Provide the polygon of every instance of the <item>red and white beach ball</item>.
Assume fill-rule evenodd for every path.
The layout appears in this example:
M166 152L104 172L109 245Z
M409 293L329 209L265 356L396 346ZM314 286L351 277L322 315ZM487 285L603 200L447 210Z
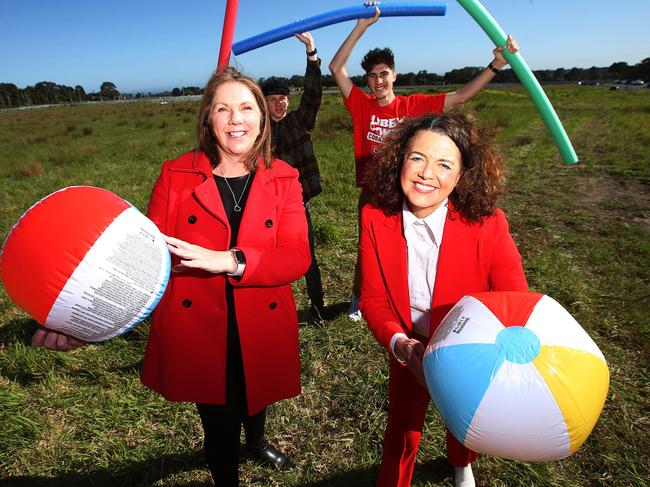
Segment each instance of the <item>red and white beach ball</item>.
M65 333L86 341L96 342L110 339L126 331L148 316L164 293L170 275L170 258L164 238L155 225L133 206L110 191L90 186L74 186L62 189L40 200L22 216L8 235L0 255L0 273L4 287L13 301L45 327Z
M604 357L594 342L567 311L549 296L531 292L484 292L463 297L449 312L430 341L423 360L425 376L429 391L448 428L459 441L472 450L505 458L529 461L545 461L562 459L575 452L585 441L595 425L604 405L609 385L609 372Z

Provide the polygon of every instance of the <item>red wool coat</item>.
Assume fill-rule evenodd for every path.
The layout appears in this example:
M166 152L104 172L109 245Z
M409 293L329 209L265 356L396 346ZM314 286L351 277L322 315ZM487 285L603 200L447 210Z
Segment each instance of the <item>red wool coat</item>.
M246 257L246 268L241 280L229 279L234 287L234 298L240 338L249 414L254 414L271 403L300 394L300 375L297 314L290 283L305 274L310 262L305 213L297 171L282 161L274 160L270 170L260 160L249 194L239 230L237 246ZM190 271L172 275L164 296L154 312L141 375L142 382L169 400L217 404L225 404L227 313L225 293L226 276L200 271ZM147 214L163 233L212 250L228 250L231 232L208 158L202 152L192 151L165 163L152 192ZM179 260L173 257L172 265Z
M527 291L528 287L521 261L521 257L509 232L509 227L503 212L498 208L495 215L485 218L481 224L469 224L463 221L450 203L445 225L439 255L431 307L430 337L434 334L441 321L454 304L466 294L483 291ZM371 205L367 205L362 209L360 248L362 276L360 307L369 327L379 342L389 350L390 338L399 331L412 337L412 328L408 282L407 247L403 232L402 214L387 216L380 210Z

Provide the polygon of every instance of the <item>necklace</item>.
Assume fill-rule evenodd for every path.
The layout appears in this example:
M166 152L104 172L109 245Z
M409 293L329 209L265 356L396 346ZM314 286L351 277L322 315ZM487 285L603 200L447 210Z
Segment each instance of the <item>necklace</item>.
M250 177L250 172L248 173L244 187L239 197L240 198L236 198L233 190L230 185L221 168L218 168L233 198L235 204L233 208L235 212L241 212L241 207L239 204L246 190Z

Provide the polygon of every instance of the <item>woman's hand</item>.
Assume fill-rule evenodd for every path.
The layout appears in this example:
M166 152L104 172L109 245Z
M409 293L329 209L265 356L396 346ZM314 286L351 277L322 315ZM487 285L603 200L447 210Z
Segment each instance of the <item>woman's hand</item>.
M175 272L182 272L191 269L201 269L215 274L226 273L234 273L237 269L237 264L231 252L229 251L216 251L207 249L197 245L191 244L173 237L165 236L168 248L171 253L181 258L180 264L173 266L172 270Z
M397 357L405 362L417 381L424 387L426 388L426 384L423 371L422 359L425 351L424 345L418 340L408 338L401 336L403 337L398 338L394 346Z
M378 6L381 3L378 1L364 1L364 6L368 7L375 6L375 16L368 18L359 18L357 21L357 26L361 27L365 30L370 26L378 21L380 16L380 10Z
M41 346L51 350L60 351L69 351L84 345L86 342L53 330L39 327L33 335L31 343L33 347L39 347Z
M511 35L507 35L507 42L506 46L500 46L496 47L493 51L494 57L492 64L495 68L500 69L504 66L508 64L508 62L503 55L503 51L507 49L511 54L515 53L520 49L517 42Z

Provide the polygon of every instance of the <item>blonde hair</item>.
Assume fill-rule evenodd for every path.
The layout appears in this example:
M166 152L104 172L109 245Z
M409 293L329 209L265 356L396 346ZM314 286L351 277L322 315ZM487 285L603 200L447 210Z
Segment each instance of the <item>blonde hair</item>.
M234 81L244 84L253 94L261 113L260 122L260 132L251 150L244 160L244 164L249 171L257 168L257 161L260 156L266 167L271 167L271 149L270 120L265 98L258 84L252 79L240 73L233 68L229 67L223 70L213 72L205 88L199 111L197 127L197 144L199 149L207 154L213 166L217 166L221 159L219 151L220 145L214 134L211 119L214 95L219 87L225 83Z

